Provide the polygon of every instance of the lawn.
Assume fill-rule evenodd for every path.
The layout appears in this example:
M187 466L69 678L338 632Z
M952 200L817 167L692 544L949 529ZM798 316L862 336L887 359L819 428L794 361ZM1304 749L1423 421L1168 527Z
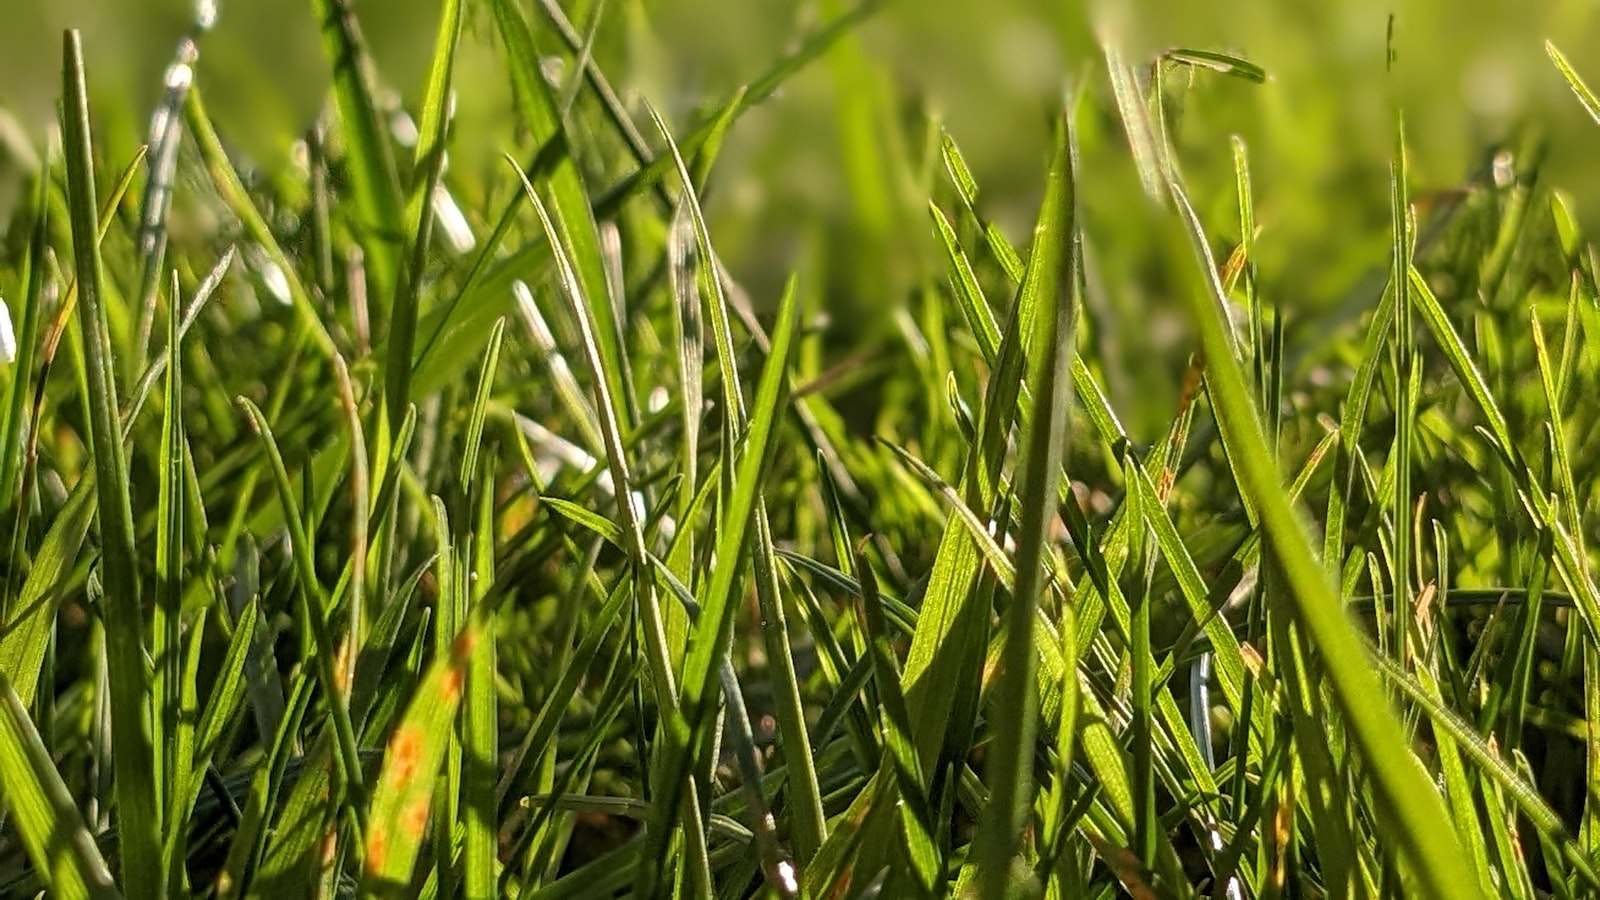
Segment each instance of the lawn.
M247 2L194 15L188 4L18 6L0 77L0 896L763 897L1586 897L1600 889L1600 427L1600 255L1595 42L1586 5L1552 2L1530 13L1416 0L1396 16L1364 2L1209 17L1178 3L973 7L838 0L760 8L702 2L443 0L385 6L314 0L290 14Z

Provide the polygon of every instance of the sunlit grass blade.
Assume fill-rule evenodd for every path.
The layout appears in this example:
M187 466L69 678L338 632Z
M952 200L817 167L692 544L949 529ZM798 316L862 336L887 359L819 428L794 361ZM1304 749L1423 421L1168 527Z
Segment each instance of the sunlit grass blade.
M736 608L735 588L750 550L749 525L761 495L762 484L772 452L772 442L784 407L789 362L797 326L796 282L791 278L783 297L769 353L750 412L749 428L737 461L732 494L724 498L717 538L716 561L702 594L701 614L692 645L684 663L681 687L681 709L664 730L660 783L650 821L651 853L637 886L645 894L653 893L672 824L677 821L685 780L699 768L696 761L711 749L716 659L726 652ZM734 464L731 455L725 464Z
M363 890L379 896L404 895L427 829L430 802L465 680L483 625L470 620L451 644L451 653L435 658L409 702L407 710L387 744L382 767L373 789L367 838L362 851Z
M1423 707L1436 727L1446 731L1468 759L1481 769L1486 777L1502 788L1536 829L1557 842L1565 865L1585 881L1590 891L1600 891L1600 878L1587 854L1577 845L1560 816L1540 795L1536 787L1530 784L1480 736L1472 726L1446 707L1391 660L1380 658L1375 653L1372 657L1385 679Z
M391 309L385 389L385 411L388 421L397 428L408 404L422 280L429 254L435 219L433 199L441 183L450 122L450 105L455 56L463 25L463 2L448 0L441 9L438 29L421 114L413 166L416 173L404 209L406 251L403 269L395 268L398 279ZM375 160L378 164L368 173L369 187L381 187L385 176L382 169L384 141ZM341 99L347 93L365 92L358 66L355 73L348 77L356 84L341 87Z
M85 400L91 426L91 445L96 471L97 506L104 580L109 687L113 698L112 722L115 744L116 793L120 815L119 846L126 892L138 898L163 896L167 889L160 848L162 813L149 718L153 711L145 659L145 625L141 607L127 463L122 444L106 308L102 294L102 264L97 233L95 190L86 79L80 33L69 30L63 38L64 130L74 254L79 280L78 320L84 337L85 373L91 393Z
M483 604L494 584L496 534L495 523L495 468L492 457L477 478L478 508L471 540L471 606L483 610L487 625L481 629L471 647L466 664L466 702L462 732L464 774L462 804L465 821L462 864L464 897L490 897L497 893L499 819L495 792L499 753L499 730L496 673L496 633L492 615ZM491 339L491 361L498 358L499 339ZM493 375L493 362L486 366L486 381Z
M1274 453L1267 447L1237 358L1222 299L1214 292L1215 270L1192 272L1186 297L1201 336L1212 403L1241 481L1239 488L1256 506L1272 553L1285 578L1286 595L1294 601L1297 622L1318 648L1332 691L1358 751L1369 767L1378 806L1395 819L1393 838L1409 859L1414 877L1430 891L1446 896L1471 897L1477 890L1454 836L1435 827L1448 816L1444 805L1409 749L1393 710L1373 699L1382 695L1380 684L1366 665L1357 634L1310 551L1306 533L1284 493ZM1173 238L1193 245L1202 238L1192 232L1192 219ZM1195 269L1213 265L1207 255L1195 252ZM1169 174L1167 189L1179 197L1182 186Z
M1187 48L1175 48L1163 54L1165 60L1239 78L1256 83L1264 83L1268 77L1265 69L1239 56L1221 52Z
M180 696L183 679L183 574L186 501L187 440L183 419L181 344L179 335L178 286L173 280L168 313L166 383L160 449L161 480L158 492L156 539L156 587L151 648L153 662L152 693L155 705L157 772L168 809L163 843L169 890L182 894L187 840L187 821L174 817L176 803L188 793L190 759L184 758L184 750L192 751L192 720L184 722ZM190 733L187 745L177 737L181 726Z
M184 107L185 123L197 146L203 163L216 188L251 240L261 248L287 288L288 298L316 348L324 356L331 356L336 347L316 305L262 213L257 209L234 166L229 160L202 102L200 89L194 88L189 93Z
M0 506L9 505L20 489L22 456L20 452L26 435L31 429L27 420L29 394L36 389L31 381L40 349L40 339L45 320L44 309L49 293L48 257L49 243L49 179L40 178L35 198L36 211L28 243L28 252L22 263L24 293L20 316L15 326L13 352L10 360L11 382L5 410L5 419L0 424ZM9 600L11 587L0 596Z
M12 827L16 830L37 870L45 875L51 894L67 898L118 898L109 869L23 703L4 676L0 674L0 785Z
M419 332L434 335L416 362L417 389L430 390L458 371L460 345L454 339L474 339L489 322L509 311L504 291L510 282L540 268L549 260L549 244L536 240L473 279L469 289L447 307L429 315ZM684 153L694 153L728 129L740 116L772 96L787 80L830 49L841 38L884 5L885 0L863 0L812 32L747 86L736 89L731 102L723 104L691 131L679 147ZM602 220L615 216L625 202L655 185L675 167L671 153L660 153L639 169L597 195L593 205L593 219ZM544 84L534 62L532 76ZM449 345L452 353L445 355L437 349ZM516 35L519 26L511 22L509 33ZM517 16L516 10L507 3L505 10ZM522 46L532 49L517 38L513 46ZM558 151L564 155L570 148Z
M238 402L259 439L272 470L291 540L303 627L310 636L314 654L313 667L323 689L336 747L335 751L352 799L359 803L364 796L355 732L350 717L349 696L350 684L337 667L337 644L334 640L325 591L317 577L312 545L293 486L272 432L262 412L246 398L241 397Z
M1580 103L1596 122L1600 124L1600 101L1552 41L1546 39L1545 46L1546 52Z
M915 749L908 708L899 686L899 673L875 580L868 563L857 549L856 569L859 574L861 589L860 607L869 640L869 652L881 699L881 730L885 738L885 753L892 763L901 796L900 817L917 895L926 896L938 895L944 867L933 834L932 812L924 786L927 782Z

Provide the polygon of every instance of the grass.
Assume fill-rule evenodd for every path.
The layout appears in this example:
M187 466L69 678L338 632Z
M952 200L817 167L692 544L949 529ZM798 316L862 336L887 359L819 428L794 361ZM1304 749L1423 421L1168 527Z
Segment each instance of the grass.
M896 94L855 33L881 3L835 4L746 87L663 114L607 76L628 19L605 6L441 3L424 91L404 130L349 6L315 2L333 82L327 110L288 169L255 168L231 147L190 76L205 64L205 22L178 51L148 149L119 160L98 141L81 38L64 36L60 142L46 147L0 253L15 350L0 372L0 894L82 896L1301 896L1578 897L1600 895L1600 587L1593 577L1600 418L1586 397L1600 378L1600 258L1531 136L1490 148L1490 164L1440 195L1418 189L1408 146L1410 92L1391 92L1391 178L1369 184L1374 273L1338 303L1295 304L1295 269L1264 269L1275 227L1257 204L1318 205L1317 197L1274 198L1243 137L1211 147L1211 132L1272 74L1247 58L1207 46L1141 56L1115 45L1062 81L1030 239L1014 242L961 149L963 136ZM834 81L850 211L842 222L809 218L774 280L731 247L716 199L745 118L814 66ZM515 137L490 171L452 168L463 52L491 53L514 97ZM1548 43L1548 72L1595 115L1582 64ZM1166 376L1175 402L1138 402L1127 387ZM1128 320L1183 335L1172 360Z

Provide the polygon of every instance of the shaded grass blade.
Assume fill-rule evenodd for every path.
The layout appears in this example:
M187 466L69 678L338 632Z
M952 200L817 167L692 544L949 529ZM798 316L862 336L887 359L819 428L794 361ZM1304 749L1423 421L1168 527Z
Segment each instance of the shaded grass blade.
M91 426L90 448L95 462L98 520L100 524L109 684L112 697L112 723L115 745L116 796L120 814L119 844L126 891L135 898L163 896L167 891L161 853L162 811L158 798L157 774L148 719L151 699L144 657L144 623L141 609L127 464L121 440L107 313L102 292L102 265L97 234L96 203L86 81L80 33L71 29L64 34L64 135L74 252L79 278L78 310L90 393L86 400Z
M346 163L354 205L359 214L361 243L375 292L382 301L392 302L399 268L399 237L394 230L404 220L393 154L374 101L375 74L355 14L347 0L312 0L312 11L321 29L324 52L332 68L333 95L346 151Z

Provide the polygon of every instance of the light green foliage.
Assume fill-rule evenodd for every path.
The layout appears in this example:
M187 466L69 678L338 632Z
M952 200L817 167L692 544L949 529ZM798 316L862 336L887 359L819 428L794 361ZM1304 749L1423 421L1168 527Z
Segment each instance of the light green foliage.
M1486 39L1494 17L1429 42L1442 3L1416 2L1391 23L1361 7L1211 19L1155 1L1050 13L828 0L793 22L755 8L616 0L444 2L424 10L311 0L308 80L327 100L315 124L267 103L252 128L222 75L247 2L191 27L157 97L156 142L136 152L147 105L96 87L98 38L66 35L60 145L26 147L26 101L0 110L0 287L18 344L0 391L0 896L373 896L1593 896L1600 892L1600 588L1594 577L1600 479L1600 252L1584 238L1590 198L1554 188L1599 137L1580 12L1550 3L1553 42ZM1467 144L1458 92L1496 52L1504 70L1551 88L1491 144ZM748 47L711 53L693 23L740 30ZM415 24L414 61L396 53L393 21ZM1474 95L1471 116L1484 125L1505 99ZM692 86L672 60L704 50ZM1012 90L953 73L1003 70Z

